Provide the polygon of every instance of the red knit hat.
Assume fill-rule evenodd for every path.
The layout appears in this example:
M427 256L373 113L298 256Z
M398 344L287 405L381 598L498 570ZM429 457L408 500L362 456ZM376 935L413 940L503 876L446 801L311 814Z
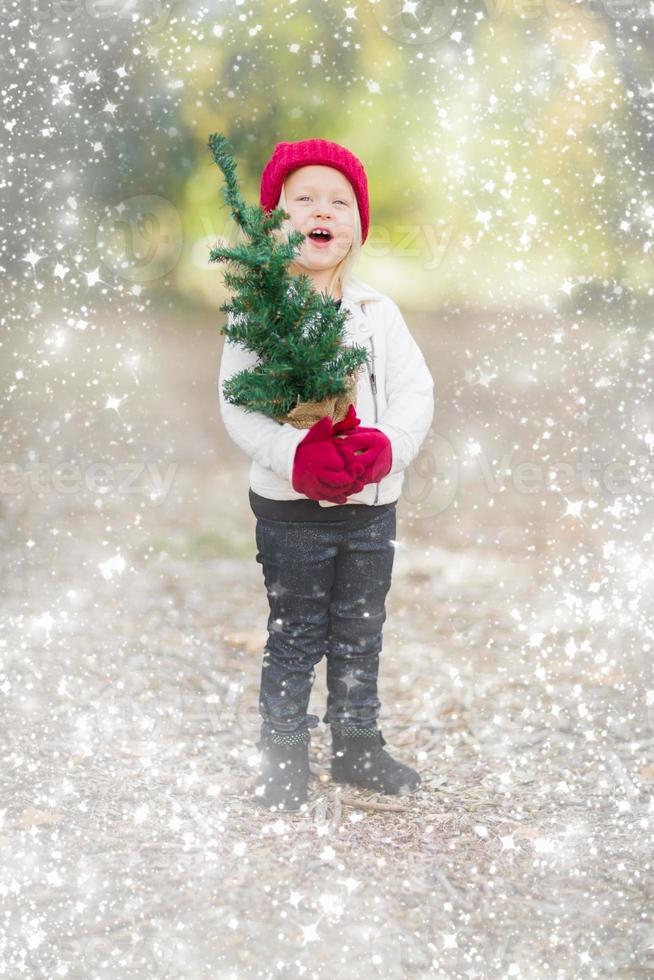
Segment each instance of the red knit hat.
M276 144L272 156L262 171L260 191L260 206L271 212L277 205L285 178L292 171L300 167L311 165L323 165L332 167L343 173L353 187L357 202L361 221L362 235L362 244L366 240L369 227L369 204L366 174L362 163L354 154L339 144L323 139L310 139L296 142L281 142Z

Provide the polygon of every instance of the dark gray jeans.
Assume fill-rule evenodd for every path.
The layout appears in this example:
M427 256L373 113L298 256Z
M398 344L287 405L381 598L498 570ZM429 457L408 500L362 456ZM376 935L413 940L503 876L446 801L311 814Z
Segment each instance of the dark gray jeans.
M381 707L377 687L386 596L390 588L396 529L396 503L370 508L371 515L342 521L279 521L258 517L256 525L257 562L262 565L269 604L268 639L264 650L259 701L261 737L274 731L290 733L317 727L320 718L307 712L317 662L327 655L327 709L322 721L328 724L375 725Z

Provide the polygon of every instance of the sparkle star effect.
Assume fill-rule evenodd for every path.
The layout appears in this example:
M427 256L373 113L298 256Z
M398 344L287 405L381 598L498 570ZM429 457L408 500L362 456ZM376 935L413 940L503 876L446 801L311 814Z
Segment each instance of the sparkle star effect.
M31 264L34 271L36 265L43 257L30 248L30 251L25 255L21 261L27 262Z

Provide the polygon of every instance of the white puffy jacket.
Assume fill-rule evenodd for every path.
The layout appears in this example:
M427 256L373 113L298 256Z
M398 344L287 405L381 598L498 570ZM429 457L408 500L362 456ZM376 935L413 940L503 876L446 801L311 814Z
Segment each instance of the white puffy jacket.
M356 411L362 426L377 428L386 434L392 445L392 469L379 483L366 485L361 491L348 497L348 503L379 505L395 501L399 498L404 480L404 471L417 455L432 423L434 412L433 379L420 349L411 335L396 302L354 276L344 285L341 308L347 308L349 315L346 325L345 342L369 347L368 362L360 367ZM296 448L306 435L308 429L298 429L288 423L280 423L260 412L250 412L225 400L222 384L238 371L255 366L258 356L225 337L219 372L219 394L221 414L229 436L252 460L249 475L250 488L259 495L277 500L306 498L294 488L291 481ZM331 502L320 500L321 507L337 506Z

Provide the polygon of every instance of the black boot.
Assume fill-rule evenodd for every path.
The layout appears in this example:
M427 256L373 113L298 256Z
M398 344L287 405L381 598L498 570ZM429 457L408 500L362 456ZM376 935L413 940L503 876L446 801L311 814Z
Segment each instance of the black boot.
M350 783L382 793L404 795L417 787L421 782L421 778L417 772L408 766L396 760L382 747L386 742L380 730L374 727L348 726L332 726L332 750L331 773L334 781Z
M308 731L294 733L272 733L261 738L256 744L262 755L262 764L253 788L253 797L256 803L269 808L274 807L278 810L298 810L307 800L307 786L309 775L308 751L310 736Z

